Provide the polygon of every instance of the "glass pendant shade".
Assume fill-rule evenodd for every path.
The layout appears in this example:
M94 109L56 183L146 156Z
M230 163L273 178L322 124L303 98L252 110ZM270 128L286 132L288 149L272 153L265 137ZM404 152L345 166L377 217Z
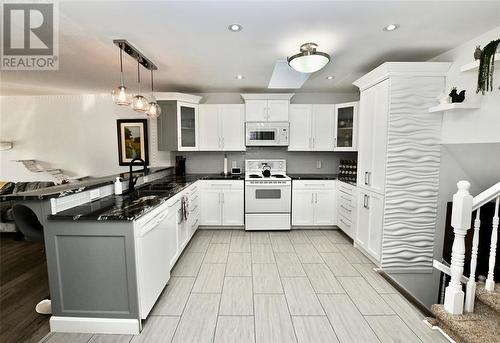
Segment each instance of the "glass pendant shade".
M141 95L139 94L135 96L134 95L132 102L132 108L134 111L141 112L145 112L149 109L149 105L147 99Z
M152 118L156 118L160 116L161 112L161 108L158 104L154 96L153 72L153 69L151 69L151 100L149 103L149 107L146 113L146 115Z
M117 105L122 106L128 106L132 103L132 99L131 95L127 93L127 89L124 84L123 69L122 53L122 49L120 47L120 85L113 90L112 95L113 102Z
M115 89L113 90L112 95L113 102L117 105L122 106L129 106L132 102L132 96L126 91L126 87L122 85L120 85Z
M295 70L302 73L312 73L322 69L325 65L329 63L330 59L329 55L323 52L316 51L317 44L313 43L307 43L302 45L300 49L301 53L292 56L288 58L288 64Z
M147 115L152 118L156 118L160 116L161 112L161 108L157 102L155 101L149 103L149 108L145 115Z

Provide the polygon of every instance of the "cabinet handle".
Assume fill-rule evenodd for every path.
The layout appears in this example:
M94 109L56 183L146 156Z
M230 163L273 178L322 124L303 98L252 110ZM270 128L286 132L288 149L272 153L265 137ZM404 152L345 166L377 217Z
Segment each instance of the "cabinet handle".
M221 201L221 193L219 193L218 196L218 202L220 205Z
M364 194L364 199L363 204L364 208L369 209L369 196L366 194Z
M314 193L312 193L311 196L311 203L314 203Z
M312 141L312 147L315 148L315 139L313 136Z
M371 183L371 172L367 172L368 180L368 185L372 184Z
M315 203L317 203L317 193L315 193Z

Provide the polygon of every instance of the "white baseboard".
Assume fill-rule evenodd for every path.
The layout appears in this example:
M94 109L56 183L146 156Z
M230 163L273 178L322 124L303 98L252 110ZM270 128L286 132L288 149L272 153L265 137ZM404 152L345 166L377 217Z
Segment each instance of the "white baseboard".
M140 332L140 324L138 319L126 319L104 318L76 317L70 317L52 316L50 319L50 332L88 333L111 334L121 334L138 335Z

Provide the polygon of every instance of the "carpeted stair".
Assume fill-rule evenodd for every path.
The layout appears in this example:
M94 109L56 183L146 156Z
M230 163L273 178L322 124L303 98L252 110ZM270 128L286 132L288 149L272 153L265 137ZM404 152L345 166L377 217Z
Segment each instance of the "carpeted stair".
M487 292L484 288L484 283L478 283L476 289L476 296L474 313L468 313L461 315L452 315L445 311L443 305L435 304L431 309L437 320L437 325L458 343L496 343L500 342L500 284L496 284L494 292Z

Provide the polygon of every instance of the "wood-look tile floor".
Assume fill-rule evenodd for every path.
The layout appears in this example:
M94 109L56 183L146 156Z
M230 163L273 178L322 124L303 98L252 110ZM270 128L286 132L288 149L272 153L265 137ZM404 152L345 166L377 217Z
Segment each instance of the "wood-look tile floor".
M138 336L89 334L51 334L42 342L47 343L65 342L150 343L243 343L250 342L255 343L390 342L448 342L441 334L428 328L422 321L424 316L401 296L395 289L373 270L374 265L355 248L342 232L335 230L293 230L289 232L250 232L231 230L198 230L174 268L169 283L145 323L142 333Z
M12 234L3 233L0 237L0 342L37 342L49 333L49 316L36 313L35 308L36 304L49 296L49 287L45 253L43 244L16 240Z

